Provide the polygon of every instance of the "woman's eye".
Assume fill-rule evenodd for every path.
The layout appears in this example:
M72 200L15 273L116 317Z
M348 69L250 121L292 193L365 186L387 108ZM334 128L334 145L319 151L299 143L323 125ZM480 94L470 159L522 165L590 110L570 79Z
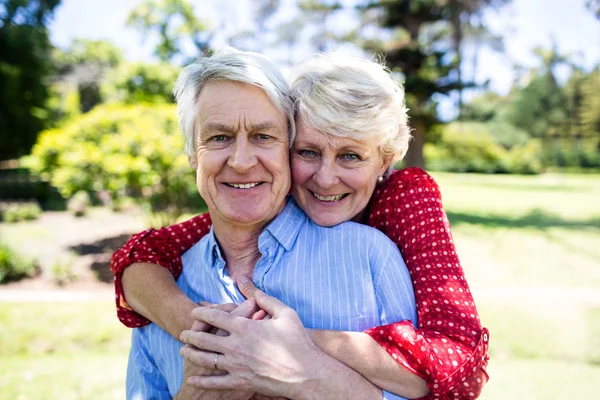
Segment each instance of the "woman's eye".
M316 151L303 149L298 151L298 154L303 157L309 157L309 158L318 156L317 155Z
M356 154L352 153L348 153L340 156L340 157L342 160L351 161L355 161L360 160L360 157Z

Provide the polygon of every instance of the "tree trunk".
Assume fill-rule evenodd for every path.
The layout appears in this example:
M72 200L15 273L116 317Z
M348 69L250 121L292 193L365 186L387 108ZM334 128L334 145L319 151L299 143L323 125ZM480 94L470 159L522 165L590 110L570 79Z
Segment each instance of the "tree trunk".
M408 151L404 159L404 167L414 167L425 168L425 162L423 154L423 149L425 142L425 126L424 121L413 120L411 124L413 128L412 134L413 138L410 143Z

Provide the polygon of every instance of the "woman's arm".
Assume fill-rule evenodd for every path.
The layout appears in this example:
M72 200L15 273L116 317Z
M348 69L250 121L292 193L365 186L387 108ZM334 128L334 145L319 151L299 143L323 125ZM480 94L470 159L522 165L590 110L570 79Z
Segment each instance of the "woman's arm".
M359 373L376 386L382 389L402 396L411 399L425 396L429 391L424 380L398 363L368 334L360 332L353 332L318 330L308 330L309 335L314 344L326 353Z
M210 231L211 221L207 213L179 224L157 230L151 229L135 235L123 246L116 251L111 260L111 270L115 276L114 280L116 297L117 315L123 324L132 328L146 325L153 320L177 339L181 331L190 327L190 312L194 303L181 292L175 282L181 273L182 268L181 255Z
M172 336L178 339L182 331L190 328L194 322L190 312L198 305L181 291L170 271L160 265L143 263L136 263L127 268L122 275L123 294L129 306L138 313L157 324Z
M410 399L425 396L429 391L423 379L397 362L368 334L360 332L353 332L307 329L308 335L314 344L323 352L357 372L379 388ZM254 298L258 290L251 280L243 277L236 282L241 293L247 298Z
M439 188L431 176L417 167L396 172L379 187L373 197L368 224L382 231L398 245L412 278L417 306L419 330L407 321L370 329L366 332L399 362L425 379L431 392L440 395L457 392L460 398L475 398L488 378L483 369L487 363L488 333L481 325L475 305L455 250L449 224L442 206ZM474 374L478 374L468 387L462 384Z

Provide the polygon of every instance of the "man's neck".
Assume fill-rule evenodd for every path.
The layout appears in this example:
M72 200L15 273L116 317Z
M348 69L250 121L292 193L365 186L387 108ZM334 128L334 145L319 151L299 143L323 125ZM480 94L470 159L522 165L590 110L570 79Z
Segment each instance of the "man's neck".
M261 255L258 248L258 239L265 226L249 227L244 227L236 226L218 221L213 221L214 232L226 264L226 271L235 282L242 274L252 278L255 265Z

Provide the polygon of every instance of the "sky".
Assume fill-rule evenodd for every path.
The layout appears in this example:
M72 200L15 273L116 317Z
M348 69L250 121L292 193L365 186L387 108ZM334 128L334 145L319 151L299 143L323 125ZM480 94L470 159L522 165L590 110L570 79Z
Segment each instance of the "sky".
M496 53L484 48L479 56L476 78L477 83L489 80L489 89L504 95L508 92L515 76L513 67L516 63L527 69L538 66L531 50L539 45L549 49L554 39L560 52L573 54L578 63L588 70L600 63L600 23L584 6L585 0L513 0L512 4L497 11L489 11L485 16L485 21L492 31L503 36L505 51L501 53ZM135 29L125 27L125 22L130 11L140 0L106 0L100 1L62 0L49 26L51 41L56 45L63 47L68 45L73 38L106 39L123 49L126 58L132 61L147 61L152 59L153 40L145 40ZM219 8L219 0L190 0L199 16L214 20ZM237 14L236 20L252 14L244 2L236 0L221 0L221 4L226 1L237 3L233 9ZM455 99L442 99L441 114L452 115ZM473 69L468 64L464 69L465 79L473 78ZM566 77L566 70L561 74Z

